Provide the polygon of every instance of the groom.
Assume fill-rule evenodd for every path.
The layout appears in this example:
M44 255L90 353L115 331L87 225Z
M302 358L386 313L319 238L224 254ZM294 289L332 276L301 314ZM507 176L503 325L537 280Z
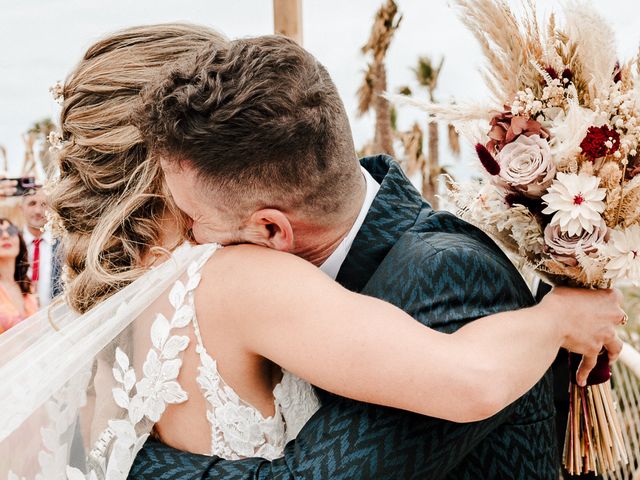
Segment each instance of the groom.
M357 162L345 109L326 70L308 52L284 37L269 36L234 41L224 50L202 52L193 62L176 70L146 96L140 128L159 154L175 201L194 221L193 231L198 242L251 243L294 253L312 262L349 289L389 301L430 327L449 333L479 317L533 305L533 298L520 276L498 247L482 232L448 213L435 211L420 196L390 156L375 156ZM179 452L156 442L148 442L137 458L129 478L279 479L284 478L345 479L356 478L397 479L550 479L558 477L550 372L525 396L492 418L476 423L458 424L321 393L322 406L294 441L287 445L283 458L271 462L258 458L230 461Z

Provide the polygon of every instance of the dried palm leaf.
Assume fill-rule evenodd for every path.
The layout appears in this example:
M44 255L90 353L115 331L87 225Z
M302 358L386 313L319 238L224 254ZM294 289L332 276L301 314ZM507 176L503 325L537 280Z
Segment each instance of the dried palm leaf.
M370 36L366 44L362 48L363 54L372 53L375 62L382 62L389 47L393 35L399 26L402 19L402 15L398 16L398 9L396 3L392 0L387 0L380 8L377 12L375 17Z
M444 63L444 57L442 57L437 65L434 65L430 57L422 56L418 60L418 65L413 70L416 76L418 84L427 88L432 102L434 101L434 92L437 87L437 83Z

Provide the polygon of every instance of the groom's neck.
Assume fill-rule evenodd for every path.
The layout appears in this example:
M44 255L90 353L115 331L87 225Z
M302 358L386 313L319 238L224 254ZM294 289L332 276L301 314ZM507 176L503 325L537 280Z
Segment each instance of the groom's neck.
M313 219L307 223L298 223L295 227L295 249L290 252L318 266L322 265L337 248L349 233L355 222L360 212L366 196L366 182L362 176L350 199L345 202L345 213L328 225L323 225L320 219Z

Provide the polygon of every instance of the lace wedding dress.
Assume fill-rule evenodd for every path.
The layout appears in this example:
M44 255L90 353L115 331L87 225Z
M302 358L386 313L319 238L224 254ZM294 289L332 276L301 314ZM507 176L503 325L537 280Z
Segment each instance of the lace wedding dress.
M174 252L171 258L84 315L77 315L64 304L58 304L26 320L0 337L0 477L15 480L29 479L110 480L125 479L136 455L169 404L179 404L189 399L177 380L182 363L182 354L189 345L189 333L193 332L200 363L197 380L208 406L206 419L211 427L211 454L230 459L258 456L271 459L281 456L286 443L294 438L320 405L311 385L286 371L273 392L275 415L266 418L255 408L241 399L219 374L216 361L206 350L194 306L194 293L200 281L200 270L218 247L214 245L194 246L185 244Z

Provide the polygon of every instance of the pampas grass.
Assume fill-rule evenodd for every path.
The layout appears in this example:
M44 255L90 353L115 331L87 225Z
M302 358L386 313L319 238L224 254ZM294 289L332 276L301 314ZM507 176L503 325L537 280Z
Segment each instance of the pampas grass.
M584 4L573 1L567 4L565 8L573 13L566 18L565 31L571 43L575 48L573 59L574 68L580 71L580 76L588 81L589 101L586 105L593 106L591 102L597 98L601 98L605 92L609 92L612 81L612 75L615 67L617 55L615 44L615 35L613 30L603 18L593 8L583 8ZM579 65L575 65L579 61Z
M501 105L511 100L522 86L532 84L531 77L537 77L537 72L529 61L538 59L542 51L535 12L531 3L526 9L525 20L520 22L505 2L486 0L457 0L453 3L458 7L460 19L477 39L488 64L481 71L484 80L491 92L495 101ZM530 36L523 32L535 32L535 36Z
M420 100L405 95L393 94L388 93L384 96L395 104L400 106L404 105L416 107L430 115L436 116L440 120L451 123L456 122L471 122L481 120L490 120L500 109L493 104L484 104L482 105L470 103L438 103Z

